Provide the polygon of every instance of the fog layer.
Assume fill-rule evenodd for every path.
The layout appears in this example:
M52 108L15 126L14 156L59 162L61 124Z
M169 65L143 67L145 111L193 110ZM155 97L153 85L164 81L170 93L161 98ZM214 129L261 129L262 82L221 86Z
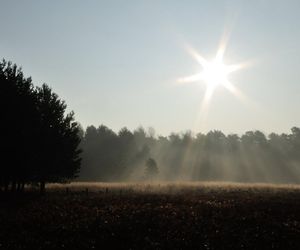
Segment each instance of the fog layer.
M156 137L153 128L146 132L142 127L132 132L124 128L117 133L102 125L97 128L90 125L83 134L81 146L83 150L82 158L83 158L80 176L80 180L97 181L142 181L147 179L146 172L146 161L150 158L156 161L158 169L155 179L163 181L225 181L248 182L289 183L300 183L300 128L293 127L290 134L278 134L272 133L267 136L259 131L249 131L241 136L234 134L225 135L220 131L211 131L206 134L193 135L189 132L180 134L172 134L167 137Z

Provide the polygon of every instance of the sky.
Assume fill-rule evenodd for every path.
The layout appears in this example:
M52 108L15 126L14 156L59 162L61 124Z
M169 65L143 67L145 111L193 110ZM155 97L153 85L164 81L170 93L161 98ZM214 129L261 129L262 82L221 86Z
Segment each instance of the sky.
M183 132L189 130L205 133L211 130L221 130L225 133L243 133L249 130L260 130L267 134L271 132L288 133L293 126L300 126L300 1L284 0L223 1L211 0L204 1L196 0L179 1L173 0L83 1L73 0L31 1L0 0L1 5L0 12L1 23L0 56L21 66L26 76L31 76L35 85L46 83L68 104L68 111L74 110L77 121L85 128L89 125L105 125L116 131L125 126L131 130L141 126L146 128L153 127L158 135L168 135L172 132ZM192 47L206 59L213 59L225 33L229 38L223 60L225 64L235 64L247 61L247 66L229 75L229 81L246 96L243 101L221 86L216 89L205 111L201 108L207 87L203 81L182 84L178 84L178 79L201 71L201 66L186 50L187 45Z

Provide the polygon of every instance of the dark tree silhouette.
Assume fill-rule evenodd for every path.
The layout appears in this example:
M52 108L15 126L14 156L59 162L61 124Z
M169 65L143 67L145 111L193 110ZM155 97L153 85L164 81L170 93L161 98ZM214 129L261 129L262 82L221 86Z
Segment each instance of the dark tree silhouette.
M0 152L1 156L1 183L5 190L7 191L10 185L12 191L23 189L24 185L31 177L32 168L36 157L37 146L34 139L36 136L36 129L38 125L38 114L36 108L37 99L35 90L33 86L31 78L26 78L24 77L21 69L9 62L3 60L0 64L0 94L1 116L2 121L0 126L2 131Z
M38 161L39 163L34 174L36 181L39 181L41 186L41 192L44 191L46 182L64 182L70 179L76 178L80 168L81 159L80 156L81 151L78 147L80 142L79 131L80 133L80 127L74 120L74 112L65 115L66 109L66 105L64 101L60 100L57 94L53 93L50 87L43 83L42 87L37 88L38 103L37 108L40 115L39 118L39 152Z
M83 151L83 161L82 174L81 176L83 180L104 181L110 181L114 180L114 176L119 174L119 160L119 149L118 136L110 129L103 125L102 125L97 128L93 126L87 127L82 145Z
M159 171L158 170L157 164L155 160L152 158L148 158L145 164L146 166L145 172L146 178L152 180L157 176Z
M65 115L66 105L47 85L37 88L33 86L31 78L25 78L21 69L11 63L4 60L0 64L0 100L2 121L0 126L2 132L0 154L2 162L0 166L1 174L0 184L3 189L7 191L10 186L12 191L19 190L23 190L25 183L41 183L41 191L44 191L46 182L61 182L75 177L79 170L80 164L80 151L78 148L80 141L79 133L80 129L79 125L74 121L74 112Z

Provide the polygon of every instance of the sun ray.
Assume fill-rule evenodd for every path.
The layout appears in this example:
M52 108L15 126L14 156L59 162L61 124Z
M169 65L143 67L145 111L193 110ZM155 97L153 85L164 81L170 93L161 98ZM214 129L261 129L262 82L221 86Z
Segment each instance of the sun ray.
M226 45L225 43L221 43L221 44L217 52L216 57L216 61L219 62L223 62L224 52L225 54Z
M252 100L235 86L229 81L228 81L224 83L224 87L230 92L240 101L246 106L249 107L259 109L259 105L255 102Z
M212 96L216 87L217 86L208 86L205 93L203 101L205 103L209 103L211 98L212 98Z
M223 84L225 88L229 90L232 94L236 96L240 96L241 94L241 92L229 81L225 81L227 82L223 82L225 83Z
M186 77L180 78L176 81L179 83L195 82L196 81L202 80L203 74L201 73L193 75Z
M241 64L233 64L235 65L230 65L226 67L227 72L228 74L236 71L243 68L243 65Z
M223 59L227 46L230 36L230 30L232 29L225 29L221 38L218 49L216 55L216 61L221 62L223 62Z
M203 57L193 48L189 46L186 46L186 49L189 54L203 67L205 67L207 64L207 60Z

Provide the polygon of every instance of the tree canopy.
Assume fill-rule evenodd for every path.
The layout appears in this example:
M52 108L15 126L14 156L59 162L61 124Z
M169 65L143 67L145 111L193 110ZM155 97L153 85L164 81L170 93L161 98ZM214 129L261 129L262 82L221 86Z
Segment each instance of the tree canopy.
M1 164L1 186L5 189L22 189L26 183L41 183L41 189L43 190L46 182L63 182L76 177L79 171L81 160L80 155L81 151L78 147L80 142L79 134L80 130L79 124L74 121L74 112L66 113L66 105L48 85L44 84L40 87L35 87L32 82L31 78L25 78L21 68L18 68L16 64L3 60L0 64L0 100L2 121L1 125L2 137L1 147L0 151L2 162L6 162L6 164Z
M194 135L190 132L182 133L173 133L169 136L155 136L153 131L149 132L140 127L132 132L127 129L122 129L118 134L102 124L97 128L89 125L84 135L82 144L83 152L83 159L82 172L80 176L81 180L107 181L142 180L145 173L145 163L151 156L159 166L160 179L170 181L174 180L197 181L226 181L249 182L296 183L300 183L300 131L298 127L293 127L290 134L278 134L272 133L267 136L260 131L248 131L241 135L233 134L225 135L222 131L214 130L206 134L200 133Z

